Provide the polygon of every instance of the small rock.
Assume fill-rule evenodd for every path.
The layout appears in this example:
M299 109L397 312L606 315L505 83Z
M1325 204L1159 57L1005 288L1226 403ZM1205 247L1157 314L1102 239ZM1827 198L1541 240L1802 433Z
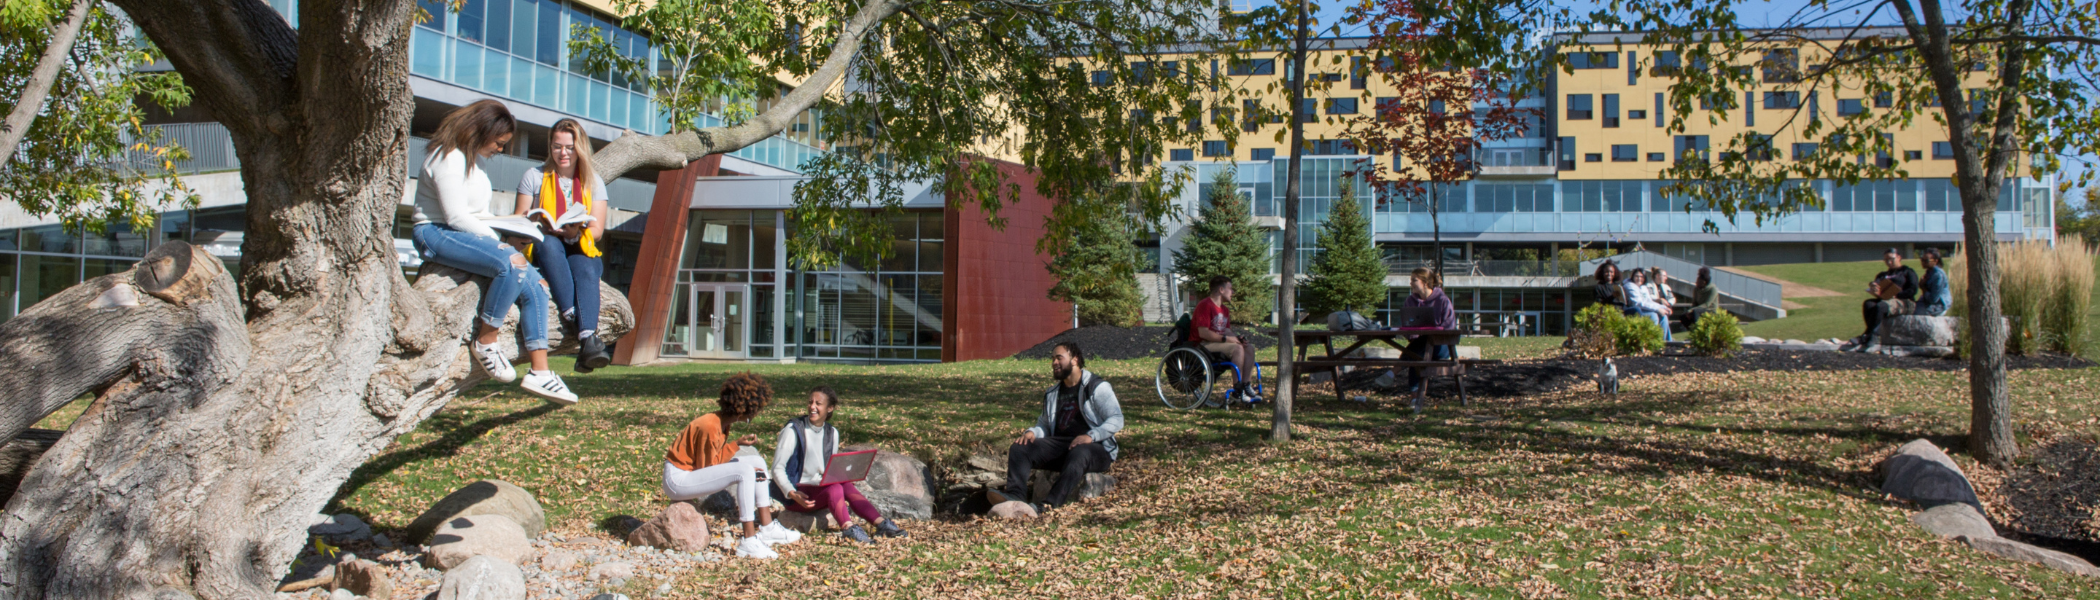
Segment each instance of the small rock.
M603 593L592 597L590 600L630 600L628 597L622 594L614 593Z
M1961 538L1964 543L1977 550L2005 558L2044 566L2068 573L2087 576L2100 576L2100 569L2080 558L2061 552L2037 547L2027 544L1993 536L1985 538Z
M309 533L336 543L362 541L370 537L372 533L370 526L354 515L346 513L332 516L328 521L308 527Z
M1790 345L1806 345L1806 343L1800 340L1796 339L1785 339L1782 343Z
M331 586L339 592L346 590L358 596L377 599L390 599L393 594L393 583L385 567L371 561L358 559L352 559L336 564L336 574Z
M475 556L464 561L446 573L437 593L437 600L523 600L526 596L526 588L522 573L517 566L496 558L485 556Z
M1971 505L1960 503L1950 503L1934 507L1911 515L1910 520L1927 531L1943 538L1955 538L1964 537L1978 539L1997 536L1995 531L1987 519Z
M1764 343L1768 341L1764 338L1756 336L1745 336L1741 338L1740 342L1746 344L1753 344Z
M1034 508L1025 503L1018 501L1008 501L993 506L988 513L990 517L1012 520L1031 520L1038 516Z
M425 558L425 565L449 570L474 557L486 556L514 565L520 564L531 551L529 540L521 527L506 517L493 514L481 514L456 518L443 524L432 536L432 544Z
M346 589L337 588L330 593L329 597L333 600L354 600L358 595Z
M380 548L393 548L395 544L389 537L382 534L375 534L370 539L371 543Z
M637 546L648 546L680 551L693 551L706 547L709 540L709 533L705 519L690 503L679 502L666 507L654 518L636 529L627 536L628 543Z
M539 559L539 568L544 571L551 572L560 572L567 571L575 567L577 563L577 557L575 553L564 550L555 549L546 551Z
M623 562L609 562L599 564L593 567L588 574L587 579L594 580L612 579L617 580L634 577L635 569L633 563ZM619 586L616 582L615 587Z
M808 533L813 530L836 530L842 528L829 509L812 513L807 513L792 511L785 511L775 515L776 522L781 523L783 527L800 532Z

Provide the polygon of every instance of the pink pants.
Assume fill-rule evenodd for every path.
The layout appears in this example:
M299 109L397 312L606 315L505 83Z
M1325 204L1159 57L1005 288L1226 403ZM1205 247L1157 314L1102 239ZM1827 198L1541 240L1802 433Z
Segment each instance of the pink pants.
M829 509L842 528L852 523L848 510L849 504L852 514L857 514L872 524L881 522L881 516L876 507L861 494L853 483L847 482L822 486L798 485L796 489L813 502L812 506L805 509L792 502L786 503L788 510L803 513L811 513Z

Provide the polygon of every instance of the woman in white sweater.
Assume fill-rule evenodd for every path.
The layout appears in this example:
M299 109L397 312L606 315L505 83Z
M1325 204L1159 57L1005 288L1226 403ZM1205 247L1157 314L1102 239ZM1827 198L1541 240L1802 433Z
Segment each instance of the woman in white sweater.
M1650 319L1662 329L1665 341L1672 339L1668 318L1673 310L1671 306L1662 302L1656 295L1652 286L1647 285L1646 270L1637 268L1629 271L1627 280L1621 285L1627 302L1627 307L1639 316Z
M539 273L481 219L492 218L488 211L494 193L490 180L476 162L499 152L508 145L516 128L516 121L500 101L481 100L450 112L440 124L419 179L415 202L413 243L424 259L490 278L478 315L476 340L470 345L477 362L491 378L507 383L519 379L509 359L497 345L500 328L513 304L521 308L519 334L523 340L533 369L524 376L523 389L556 404L571 405L579 399L548 366L547 318L549 297Z

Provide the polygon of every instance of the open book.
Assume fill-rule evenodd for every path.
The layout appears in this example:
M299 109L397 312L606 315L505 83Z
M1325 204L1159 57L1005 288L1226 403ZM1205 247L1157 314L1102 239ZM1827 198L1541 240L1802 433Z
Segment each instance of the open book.
M495 230L498 235L504 237L520 237L535 241L542 239L542 233L538 224L534 221L525 217L515 216L504 216L482 219L482 223Z
M551 214L540 208L535 208L525 213L525 218L532 219L547 223L550 228L558 230L569 225L576 224L587 225L596 219L580 203L570 203L559 219L553 218Z

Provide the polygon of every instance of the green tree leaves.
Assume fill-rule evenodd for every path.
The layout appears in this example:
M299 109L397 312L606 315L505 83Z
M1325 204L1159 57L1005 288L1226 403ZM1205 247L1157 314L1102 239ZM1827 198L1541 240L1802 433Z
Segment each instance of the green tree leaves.
M1380 252L1373 242L1371 226L1355 193L1353 184L1345 179L1341 186L1341 198L1336 201L1322 226L1318 241L1319 251L1308 271L1310 278L1301 284L1305 294L1305 305L1311 315L1315 316L1346 309L1365 310L1382 304L1388 292L1385 283L1387 270Z
M1213 180L1209 197L1189 229L1182 248L1174 252L1174 268L1188 283L1195 295L1200 296L1208 291L1207 282L1211 277L1222 276L1230 278L1235 289L1235 300L1226 306L1236 324L1261 324L1275 308L1275 284L1270 273L1271 250L1268 235L1253 223L1248 205L1238 193L1238 186L1231 171L1221 171Z
M1047 293L1051 299L1075 303L1080 326L1105 325L1132 327L1142 324L1142 296L1137 286L1136 269L1141 258L1133 233L1137 226L1125 215L1113 214L1114 210L1101 210L1082 221L1068 244L1049 262L1048 271L1060 281Z

